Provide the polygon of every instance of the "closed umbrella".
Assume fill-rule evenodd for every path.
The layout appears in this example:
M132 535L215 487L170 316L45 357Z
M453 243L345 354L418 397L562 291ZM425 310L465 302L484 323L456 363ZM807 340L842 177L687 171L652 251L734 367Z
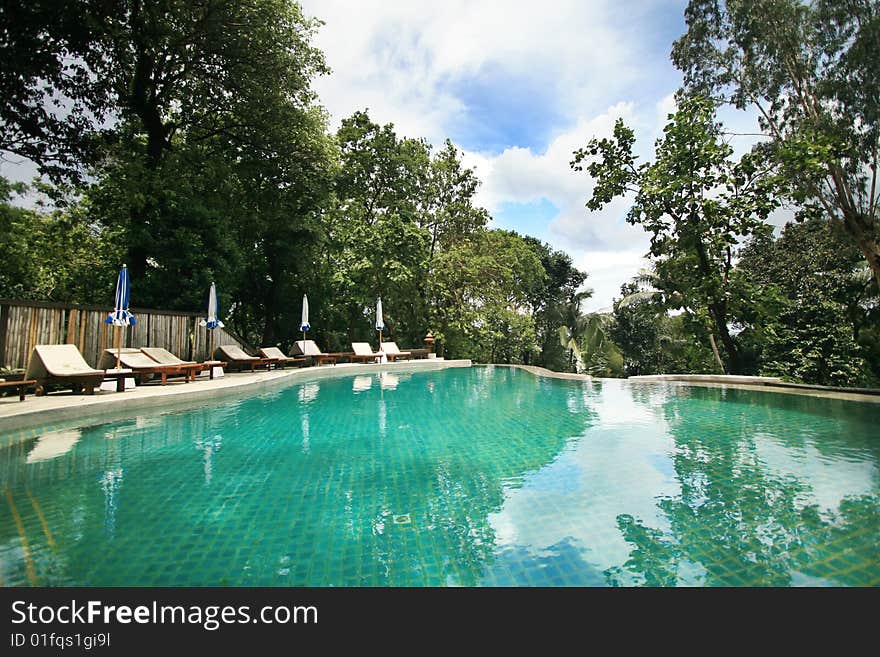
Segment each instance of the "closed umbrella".
M217 328L221 328L225 325L218 318L218 304L215 283L212 281L209 292L207 314L206 319L201 319L200 325L211 331L210 336L208 358L213 358L213 330Z
M376 309L376 323L375 325L376 329L379 333L379 351L381 351L382 345L382 332L385 328L383 317L383 313L381 297L379 297L377 302Z
M105 323L112 324L115 328L117 347L117 362L116 369L120 369L121 351L121 329L128 326L136 324L136 319L133 314L129 311L130 295L130 282L127 267L124 263L118 275L114 305L114 310L106 318Z
M303 298L302 307L301 324L300 329L303 333L303 352L305 352L305 348L306 332L310 330L309 317L309 308L307 295L304 294Z

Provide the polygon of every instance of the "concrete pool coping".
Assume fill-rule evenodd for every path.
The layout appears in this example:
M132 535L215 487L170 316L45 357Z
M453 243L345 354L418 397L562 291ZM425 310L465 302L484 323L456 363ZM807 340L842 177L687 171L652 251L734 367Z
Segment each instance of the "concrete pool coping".
M539 367L515 364L496 364L495 367L507 367L521 369L537 376L559 379L576 380L587 382L619 381L630 384L643 385L678 385L729 388L802 395L820 398L873 403L880 403L880 389L848 389L825 386L789 383L774 377L766 377L731 375L685 375L679 374L634 376L626 378L599 378L588 375L556 372Z
M224 377L211 380L205 376L190 383L168 381L166 385L142 385L124 392L96 392L93 396L61 392L39 397L30 395L23 401L19 401L17 395L0 398L0 434L59 423L76 423L127 417L137 411L151 410L161 412L167 410L197 407L202 403L261 392L280 385L337 377L384 372L406 372L429 371L471 366L471 360L447 360L438 358L377 364L351 363L248 373L226 373Z

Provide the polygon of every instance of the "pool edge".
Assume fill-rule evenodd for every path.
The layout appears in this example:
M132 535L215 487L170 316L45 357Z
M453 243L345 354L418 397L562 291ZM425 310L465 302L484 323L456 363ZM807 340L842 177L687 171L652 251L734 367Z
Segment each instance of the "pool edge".
M59 394L42 397L29 397L24 401L4 400L0 408L0 434L7 432L19 432L49 424L122 418L137 411L150 410L174 410L197 406L203 402L260 393L282 384L389 371L434 371L451 368L471 367L472 363L466 359L456 360L430 359L377 364L356 363L254 373L235 374L213 380L198 380L192 383L170 383L165 386L140 386L134 390L90 395ZM10 444L17 441L10 434Z
M610 380L639 385L679 385L729 388L809 396L820 398L880 404L880 392L863 392L861 388L850 391L844 389L788 383L776 378L766 377L743 377L732 375L662 375L636 376L625 378L610 378L594 377L584 374L563 373L551 371L541 367L517 364L491 364L495 367L506 367L524 370L535 376L559 379L600 382Z

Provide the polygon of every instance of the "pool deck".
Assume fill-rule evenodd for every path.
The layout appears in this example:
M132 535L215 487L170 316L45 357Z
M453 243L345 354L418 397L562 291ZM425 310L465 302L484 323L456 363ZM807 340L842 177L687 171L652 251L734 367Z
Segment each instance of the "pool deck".
M211 380L204 374L191 383L171 380L164 386L152 383L121 392L96 392L92 395L74 394L69 391L61 391L43 396L28 395L23 402L16 395L0 398L0 434L52 424L124 417L132 412L145 410L162 411L175 408L194 407L220 399L253 394L280 385L343 376L390 371L429 371L458 367L471 367L471 360L447 360L437 358L377 364L349 363L247 373L226 373L224 377Z

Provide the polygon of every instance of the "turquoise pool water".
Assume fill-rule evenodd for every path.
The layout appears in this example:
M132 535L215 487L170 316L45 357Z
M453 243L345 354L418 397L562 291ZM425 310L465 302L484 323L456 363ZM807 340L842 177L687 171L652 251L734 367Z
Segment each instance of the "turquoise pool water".
M680 585L691 586L827 585L878 586L880 578L880 406L761 392L609 381L586 383L540 378L510 368L477 367L433 372L364 374L291 385L266 394L189 410L73 429L56 427L0 449L0 577L3 585L228 586Z

